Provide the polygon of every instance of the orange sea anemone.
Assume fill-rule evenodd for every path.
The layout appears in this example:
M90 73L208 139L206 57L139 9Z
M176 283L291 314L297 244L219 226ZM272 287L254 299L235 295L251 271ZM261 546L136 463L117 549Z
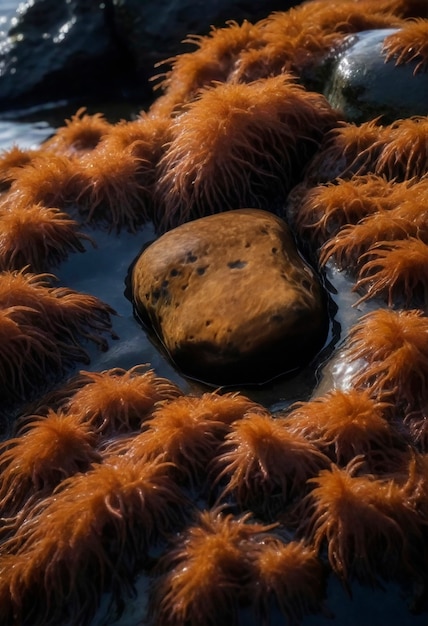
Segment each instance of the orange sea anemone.
M314 80L316 67L321 64L325 57L333 52L347 34L375 28L383 28L400 25L403 21L390 12L367 1L357 4L353 1L343 1L339 3L314 2L304 3L285 12L274 12L258 23L265 45L258 48L250 56L244 49L237 64L238 71L234 77L240 80L250 77L265 77L290 70L304 80Z
M173 383L167 379L156 376L155 372L143 365L138 365L128 370L116 368L100 372L82 372L70 381L62 393L67 394L67 388L71 390L69 396L64 398L60 405L62 411L73 415L102 435L109 435L127 432L138 429L151 414L156 404L163 400L170 400L182 394L181 390Z
M0 339L2 347L0 361L0 397L3 403L10 403L26 397L36 386L46 384L46 372L58 370L62 368L61 350L52 336L34 323L35 310L25 306L14 306L0 308Z
M160 162L156 187L157 219L163 231L191 219L213 213L248 206L271 209L273 202L287 193L300 175L301 167L315 149L324 131L336 124L337 116L322 95L304 90L290 75L283 75L245 84L221 84L202 90L198 98L172 123L173 139Z
M0 191L4 191L8 189L15 178L19 169L29 164L35 157L41 153L41 150L31 149L24 149L15 145L10 148L0 151Z
M269 17L257 23L261 33L263 45L243 49L238 56L234 69L230 76L230 82L248 82L290 72L297 76L304 82L313 77L313 69L322 61L324 56L330 52L339 39L335 33L325 31L318 26L314 26L309 33L304 27L300 20L295 20L291 10L287 12L272 13Z
M70 218L67 214L55 208L47 208L40 204L26 205L22 206L18 205L10 205L6 210L0 211L0 271L6 270L21 269L27 266L34 272L43 272L65 260L71 252L84 252L85 248L82 241L93 241L88 235L78 231L78 223Z
M245 20L240 24L230 20L225 28L212 28L207 36L190 35L183 43L194 45L198 48L191 52L180 54L163 62L157 66L169 64L173 68L153 78L154 80L162 78L162 82L158 83L157 88L161 87L165 94L156 100L149 111L153 114L169 115L175 111L179 111L183 104L193 100L201 88L219 82L226 82L233 69L241 50L250 50L259 48L263 43L258 27Z
M263 624L267 624L273 600L290 624L299 624L306 614L321 612L324 608L323 603L326 591L326 571L315 550L304 542L298 541L292 541L285 543L278 538L271 536L262 539L256 546L252 553L252 563L255 570L254 579L254 588L252 594L252 601Z
M111 307L93 296L77 292L65 287L52 287L54 277L49 274L34 274L25 269L21 271L5 271L0 273L0 307L13 306L29 307L29 320L34 319L39 326L46 330L59 341L67 342L71 358L74 351L83 357L84 353L79 345L79 339L91 340L102 349L107 349L107 343L100 333L111 332L111 325L110 316L115 313ZM59 343L63 349L65 343Z
M320 253L320 264L324 265L333 257L337 266L342 269L354 270L363 267L367 268L364 273L369 272L371 259L379 256L379 246L395 249L396 245L400 245L401 240L417 234L418 228L416 224L410 220L403 217L398 217L389 211L379 211L363 219L358 223L343 226L336 235L324 244Z
M356 224L361 220L382 211L392 210L402 199L406 198L406 193L416 181L408 181L401 183L393 183L382 177L368 174L360 176L355 175L348 180L338 179L332 182L316 186L308 189L304 182L293 189L288 198L288 212L296 227L303 238L308 238L313 242L320 244L324 243L329 238L337 235L341 228L349 224Z
M105 137L101 143L109 152L120 151L129 148L132 154L146 162L154 169L164 151L164 146L171 138L171 119L165 116L156 115L152 115L142 111L136 119L131 121L127 121L123 120L112 126L109 134Z
M93 466L88 472L77 474L62 482L55 492L30 510L26 520L3 544L0 559L0 621L5 624L11 622L36 626L54 625L68 622L88 624L97 607L102 592L107 589L117 592L128 588L135 573L136 564L145 562L149 548L169 533L183 517L184 498L176 485L172 484L168 476L168 466L157 461L132 464L126 457L118 457Z
M376 163L389 137L390 127L380 125L378 118L358 125L339 121L336 127L325 133L319 149L307 166L305 174L305 184L309 187L322 183L333 181L337 178L348 179L355 175L364 175L376 172Z
M96 437L89 424L82 423L72 415L67 416L50 411L46 417L33 416L17 436L0 444L0 509L4 518L17 515L27 501L31 503L34 499L48 495L64 479L74 474L88 470L91 464L100 460L100 455L96 451Z
M428 20L420 18L404 23L398 32L388 35L385 39L383 45L383 50L386 55L386 61L395 61L396 66L412 62L416 62L414 73L422 72L426 72L428 68Z
M78 156L82 153L88 152L94 149L105 135L109 133L111 126L102 113L97 113L93 115L86 114L86 108L82 107L69 119L65 120L65 126L57 129L54 135L44 143L44 147L59 154L65 154L71 156Z
M428 166L426 152L426 147L428 139L428 116L417 116L398 120L386 128L387 138L379 154L373 169L374 173L395 180L405 180L424 176L428 171Z
M420 572L416 571L418 549L423 545L422 534L422 521L404 493L402 484L391 479L380 480L368 475L359 476L354 474L359 465L354 463L343 470L334 465L328 470L322 470L318 477L309 480L314 487L303 503L301 529L307 540L312 542L317 551L326 546L329 563L333 570L345 583L349 583L354 577L363 582L377 584L382 578L401 580L419 576Z
M416 237L411 237L391 242L381 242L373 246L360 258L361 266L354 290L366 289L366 293L360 298L359 303L374 297L381 297L387 302L388 306L402 306L407 307L428 306L428 245Z
M162 402L154 411L151 418L145 421L142 434L112 444L111 449L115 452L124 452L134 458L156 458L161 454L165 461L170 461L174 472L195 486L206 473L208 463L212 459L229 428L229 424L242 417L250 407L255 407L253 403L243 396L232 394L221 395L213 394L205 394L201 397L184 396L168 401Z
M288 430L301 436L316 445L336 463L341 466L345 466L357 456L361 456L368 472L381 472L392 471L398 467L402 461L405 445L402 438L391 424L393 406L389 403L372 398L368 390L351 389L344 391L336 389L310 401L293 404L285 419Z
M46 150L41 152L26 165L11 169L11 175L14 179L7 194L4 198L4 202L11 206L18 205L22 207L40 204L46 207L52 207L64 210L75 204L77 198L81 192L84 180L78 166L79 161L71 159L67 156L53 153Z
M394 402L398 415L402 410L409 411L418 410L428 404L428 319L421 310L396 311L385 309L378 309L363 316L350 330L343 357L349 361L362 359L363 363L354 374L351 381L354 386L367 388L372 395L380 400Z
M230 433L226 435L225 442L213 462L215 480L223 485L221 499L231 494L235 497L240 507L271 516L283 508L299 494L303 492L308 478L315 476L321 468L328 466L328 459L310 442L299 434L288 431L285 420L273 418L265 412L250 411L242 419L232 424Z
M135 232L140 225L151 219L152 210L151 205L151 194L145 176L146 170L150 169L150 165L146 160L139 157L134 153L132 146L119 151L116 146L101 142L91 153L86 154L79 159L79 173L82 179L80 190L74 199L81 213L85 215L88 222L99 220L107 222L111 228L119 231L124 227L131 232Z
M418 17L422 15L426 15L426 10L427 8L425 0L379 0L376 4L377 9L380 10L391 12L399 17L406 18ZM363 0L357 0L357 2L361 2Z
M46 386L48 374L62 372L65 367L78 361L88 362L88 355L82 344L85 341L93 341L101 350L106 350L108 346L104 333L110 333L111 337L116 337L111 328L111 316L114 312L109 306L93 296L82 294L67 288L51 286L51 275L35 274L24 271L5 271L0 273L0 305L2 324L1 334L4 340L0 364L0 371L4 373L1 393L10 398L20 398L42 383Z
M227 624L235 624L239 602L244 600L248 601L250 585L252 578L252 566L249 556L248 544L272 527L249 522L250 514L237 518L215 510L202 512L197 523L189 528L178 537L176 544L161 557L159 565L160 572L164 572L155 583L152 601L153 624L161 626L180 626L185 623L191 626Z

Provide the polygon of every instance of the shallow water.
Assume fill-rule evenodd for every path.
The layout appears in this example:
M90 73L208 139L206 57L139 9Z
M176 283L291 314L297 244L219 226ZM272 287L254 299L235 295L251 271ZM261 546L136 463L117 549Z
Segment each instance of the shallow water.
M206 388L181 376L155 347L134 317L132 306L124 294L128 268L145 243L154 238L153 229L149 226L136 234L108 232L100 228L84 228L96 242L96 249L87 243L85 253L72 254L68 260L53 270L60 284L98 297L112 306L118 314L113 321L113 327L120 339L110 342L110 349L103 354L89 345L91 363L86 369L98 371L114 367L128 368L140 363L150 363L157 373L178 383L184 391L201 393ZM414 616L410 614L400 589L390 585L386 591L365 589L357 585L353 586L353 597L349 596L334 578L330 577L328 604L335 617L310 616L301 623L307 626L359 626L363 623L381 626L418 626L427 622L426 616ZM26 113L15 111L0 116L0 151L15 144L25 148L38 146L84 103L75 103L71 107L66 105L51 106ZM327 365L322 376L322 358L293 378L279 379L262 388L249 388L241 390L274 411L282 409L294 401L306 399L311 395L320 379L319 391L325 391L334 384ZM337 307L327 343L325 356L346 337L348 328L364 313L377 305L365 304L358 308L352 306L358 298L350 289L350 283L342 274L330 269L326 277L332 285L331 302ZM136 626L144 616L147 580L142 576L137 583L138 594L135 599L126 600L127 609L120 619L109 616L106 602L90 626ZM121 118L130 119L139 111L139 107L101 103L97 106L88 107L88 112L103 111L112 122ZM18 2L0 0L0 38ZM240 626L257 626L253 618L244 616ZM279 617L271 623L282 623Z
M84 368L98 371L114 367L128 368L140 363L150 363L157 373L178 383L186 391L199 393L207 388L182 377L153 345L133 315L132 305L124 294L128 268L145 243L154 238L153 228L149 227L134 235L122 231L119 235L99 228L84 228L98 244L96 248L86 243L86 252L71 255L67 261L53 270L61 284L82 292L95 295L111 305L118 313L113 322L114 329L121 339L110 341L110 349L103 354L90 345L91 364ZM354 584L352 598L333 576L330 576L327 605L336 617L309 616L301 623L306 626L360 626L364 622L371 626L418 626L426 623L426 616L414 616L410 614L401 590L394 586L387 587L387 593L381 590L370 590ZM18 118L0 121L0 149L6 149L15 143L24 147L36 147L53 133L56 127L63 124L65 118L73 114L77 107L33 111L31 116L26 115ZM333 381L327 364L321 377L320 388L315 390L318 378L314 368L308 368L294 378L280 379L262 388L243 389L241 390L274 411L284 408L294 401L305 399L314 391L319 394L338 382ZM328 341L338 347L346 336L348 328L364 313L378 305L372 303L356 308L352 306L359 297L350 291L351 283L339 272L329 268L326 278L331 285L331 300L337 308ZM143 575L136 583L137 594L135 598L126 599L126 611L117 620L108 612L108 596L90 626L137 626L144 617L148 581ZM113 122L119 111L109 104L104 107L102 102L98 108L108 114ZM252 616L242 615L241 626L258 626ZM126 112L122 106L119 114L129 118L138 111L131 109ZM284 623L279 615L273 616L272 625Z

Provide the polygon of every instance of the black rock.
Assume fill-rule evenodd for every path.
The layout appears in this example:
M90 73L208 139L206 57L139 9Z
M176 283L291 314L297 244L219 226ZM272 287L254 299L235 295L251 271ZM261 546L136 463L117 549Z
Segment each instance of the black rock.
M266 16L273 10L286 10L299 2L295 0L268 0L262 3L255 0L102 0L95 2L84 0L28 0L27 4L21 5L9 30L0 42L0 111L22 108L65 100L88 99L106 100L137 99L146 102L153 99L153 90L149 78L156 72L154 64L187 49L181 42L189 33L208 34L211 25L222 26L230 19L255 21Z
M417 61L397 66L393 59L386 63L385 54L382 50L384 38L398 29L381 29L361 32L350 37L342 52L337 57L324 93L331 105L341 111L347 121L357 123L364 122L382 115L382 123L390 123L395 120L416 115L428 115L428 73L414 73Z

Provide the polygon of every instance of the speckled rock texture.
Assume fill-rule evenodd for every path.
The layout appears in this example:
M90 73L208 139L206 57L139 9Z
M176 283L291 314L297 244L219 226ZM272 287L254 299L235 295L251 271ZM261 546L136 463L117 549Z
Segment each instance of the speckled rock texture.
M326 336L327 318L322 287L313 271L300 257L286 223L271 213L254 209L242 209L209 216L185 224L165 234L145 249L133 267L132 286L134 303L141 320L155 332L171 358L185 374L212 384L261 383L281 373L293 370L310 360L322 345Z

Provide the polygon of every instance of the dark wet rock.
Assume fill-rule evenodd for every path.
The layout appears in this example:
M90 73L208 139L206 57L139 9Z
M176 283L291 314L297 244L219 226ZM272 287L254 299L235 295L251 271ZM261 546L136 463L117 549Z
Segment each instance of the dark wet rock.
M24 5L14 19L0 50L0 109L19 107L24 108L37 104L88 95L102 97L115 93L121 80L119 71L123 61L111 36L107 10L101 4L79 0L62 1L54 0L35 0Z
M261 383L283 372L293 370L308 362L323 345L326 333L327 317L322 289L314 273L300 257L286 223L271 213L253 209L226 212L195 220L168 232L144 250L134 267L132 278L133 297L137 312L145 324L153 329L173 361L184 374L214 384Z
M190 33L207 34L211 25L224 26L227 19L242 21L245 17L251 21L264 17L272 10L285 10L299 2L295 0L268 0L265 4L254 1L221 0L107 0L96 2L85 0L29 0L21 5L0 45L0 111L15 108L26 108L44 103L80 99L136 99L145 102L153 98L152 86L148 79L155 73L154 63L186 50L181 41Z
M405 117L428 114L428 73L414 73L418 60L397 66L392 58L387 63L382 49L385 37L398 29L383 29L362 32L351 36L345 49L338 57L325 90L325 95L332 106L339 109L349 122L361 123L382 115L382 123L389 123Z
M272 11L285 11L298 4L303 0L266 0L262 2L254 0L175 0L113 0L116 34L127 48L136 65L138 75L145 79L154 75L153 66L177 54L195 50L195 45L183 45L182 41L190 34L207 35L212 27L224 27L227 21L232 20L241 23L245 18L252 23L266 17Z

